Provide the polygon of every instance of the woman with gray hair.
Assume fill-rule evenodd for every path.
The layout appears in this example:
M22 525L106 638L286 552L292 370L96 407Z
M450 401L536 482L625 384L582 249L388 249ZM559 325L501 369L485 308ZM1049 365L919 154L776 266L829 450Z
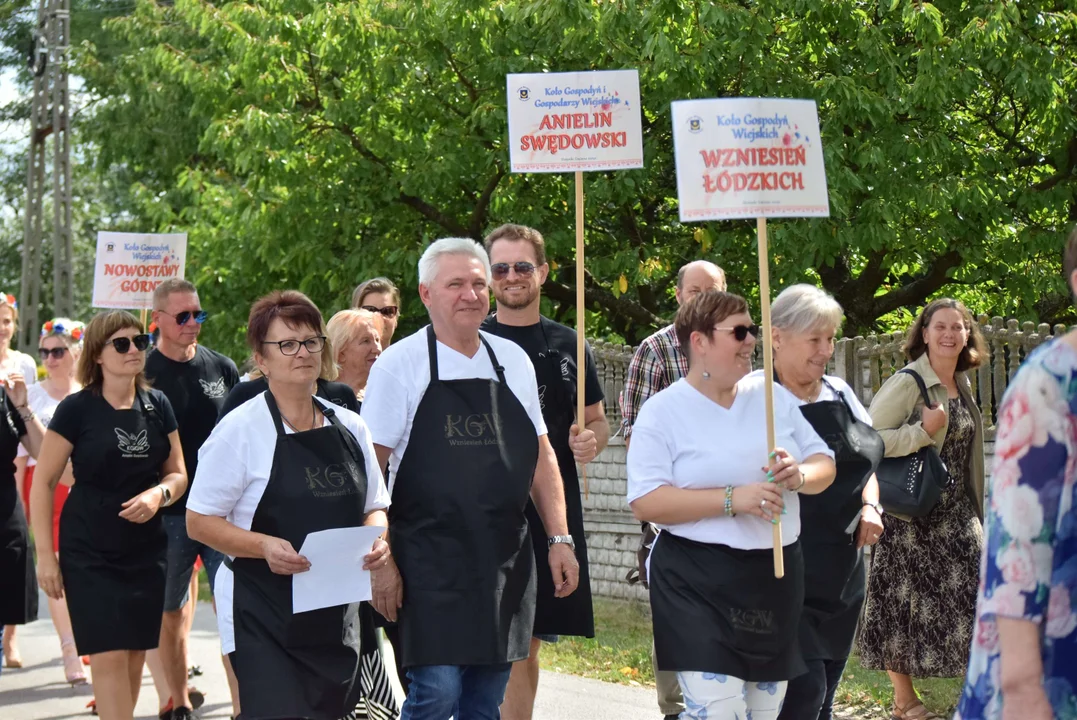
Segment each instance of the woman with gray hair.
M804 548L805 597L799 632L801 649L808 671L790 681L779 720L830 720L835 692L852 647L856 626L866 591L861 547L876 544L883 531L878 485L873 472L883 456L883 441L871 426L871 418L851 388L842 379L824 374L835 349L834 339L844 314L840 305L826 292L803 283L785 289L771 306L775 378L794 399L802 413L835 454L837 471L834 483L821 494L801 496L801 538Z

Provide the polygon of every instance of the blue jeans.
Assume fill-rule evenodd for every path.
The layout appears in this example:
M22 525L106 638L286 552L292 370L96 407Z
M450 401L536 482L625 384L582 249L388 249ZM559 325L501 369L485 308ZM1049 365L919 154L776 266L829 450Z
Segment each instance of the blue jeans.
M407 673L410 683L409 692L401 711L400 720L448 720L453 717L457 720L500 720L499 707L503 701L511 669L511 663L492 665L450 666L415 666L408 668Z
M163 515L162 519L168 540L167 549L167 566L164 605L164 611L169 612L181 610L189 599L189 588L195 560L200 556L207 573L211 594L214 589L216 573L224 557L219 551L189 538L187 533L185 515Z

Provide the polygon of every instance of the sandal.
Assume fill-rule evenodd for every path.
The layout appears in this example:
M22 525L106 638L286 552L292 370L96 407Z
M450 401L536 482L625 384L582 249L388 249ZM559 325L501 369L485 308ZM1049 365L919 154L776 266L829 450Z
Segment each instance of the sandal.
M942 717L928 710L923 704L921 700L918 698L900 708L895 702L892 708L890 720L943 720Z
M73 639L70 639L61 641L61 645L65 675L68 683L73 686L86 684L88 680L80 659L75 649L75 644Z

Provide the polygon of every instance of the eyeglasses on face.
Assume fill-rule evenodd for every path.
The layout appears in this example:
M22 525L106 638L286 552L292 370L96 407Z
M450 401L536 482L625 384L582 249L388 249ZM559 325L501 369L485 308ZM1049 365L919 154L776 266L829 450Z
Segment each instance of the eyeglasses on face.
M325 346L326 336L315 336L302 341L295 340L273 341L263 341L263 344L270 344L278 346L282 354L286 356L295 356L299 351L300 346L305 347L309 354L313 354L320 353Z
M719 330L732 332L732 333L737 342L743 342L749 334L755 338L759 338L760 326L756 324L750 325L739 325L732 327L715 327L715 330Z
M174 318L177 325L182 326L187 324L189 320L193 317L195 322L200 325L204 323L208 316L207 311L201 309L196 311L183 311L174 315L163 311L159 311L164 314Z
M122 337L114 338L109 341L116 351L121 354L127 354L130 350L133 343L136 350L140 352L144 351L149 347L151 339L148 334L139 334L132 337Z
M391 305L379 308L371 305L363 305L360 309L371 312L380 313L384 318L391 319L396 317L398 313L398 306L394 305Z
M61 360L69 349L65 347L59 347L50 349L41 347L39 350L39 355L42 361L46 360L51 356L57 360Z
M515 270L516 274L521 277L529 277L534 273L536 266L530 262L522 261L512 263L496 263L491 266L492 275L495 279L502 280L508 276L510 269Z

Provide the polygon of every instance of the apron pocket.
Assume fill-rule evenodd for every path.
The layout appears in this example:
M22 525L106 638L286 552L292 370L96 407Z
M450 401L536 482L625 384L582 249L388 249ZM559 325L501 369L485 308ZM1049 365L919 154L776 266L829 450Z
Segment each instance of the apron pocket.
M286 627L285 634L285 646L291 648L320 646L343 645L345 638L345 614L350 606L336 606L291 615Z

